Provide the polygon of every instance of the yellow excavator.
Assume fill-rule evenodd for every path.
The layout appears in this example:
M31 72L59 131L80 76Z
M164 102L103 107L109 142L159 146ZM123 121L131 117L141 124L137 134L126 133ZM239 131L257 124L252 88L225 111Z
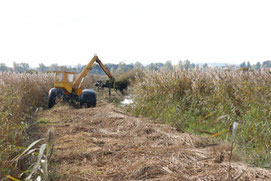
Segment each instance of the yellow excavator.
M98 86L106 87L110 89L113 88L113 85L115 81L114 77L111 74L107 68L99 59L97 55L95 55L85 67L80 74L77 74L73 72L57 71L55 73L54 86L55 87L50 89L48 97L48 108L52 108L56 103L56 99L60 97L64 99L65 100L70 100L78 102L80 102L80 106L85 105L87 105L87 107L95 107L96 105L96 98L97 96L94 90L90 89L82 89L81 86L83 82L85 77L92 68L94 67L95 63L99 63L98 64L109 78L111 79L105 83L101 85L101 81Z

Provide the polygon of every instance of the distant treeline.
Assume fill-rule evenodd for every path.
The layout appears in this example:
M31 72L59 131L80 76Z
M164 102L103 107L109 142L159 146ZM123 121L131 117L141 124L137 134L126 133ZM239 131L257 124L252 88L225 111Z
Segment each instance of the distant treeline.
M111 63L105 64L111 73L121 73L126 72L132 69L140 69L151 70L156 71L161 69L168 70L173 70L174 68L183 69L204 68L212 67L219 68L226 68L230 67L235 68L247 68L255 70L258 70L262 68L270 68L271 66L271 61L269 60L265 61L262 63L259 62L253 65L251 65L249 61L241 63L239 66L230 65L216 66L208 65L207 63L203 64L197 64L193 63L188 60L184 60L186 61L181 61L176 65L172 65L171 61L166 61L166 63L152 63L145 66L139 62L137 62L133 64L127 64L123 62L121 62L118 64L113 64ZM82 71L85 66L86 65L81 65L79 64L75 66L63 66L56 64L51 64L50 66L46 66L42 63L36 68L31 68L29 64L27 63L18 63L14 62L12 67L7 67L4 63L0 63L0 72L15 72L19 73L28 72L44 72L65 71L76 72L78 73ZM96 64L91 71L91 73L100 75L104 75L104 73L100 67Z

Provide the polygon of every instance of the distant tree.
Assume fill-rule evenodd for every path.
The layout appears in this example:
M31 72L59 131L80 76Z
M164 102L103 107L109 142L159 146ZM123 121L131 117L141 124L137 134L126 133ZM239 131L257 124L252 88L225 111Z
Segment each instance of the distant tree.
M178 63L178 68L182 70L184 69L184 66L182 61L180 59Z
M91 71L91 74L96 74L101 75L102 74L102 70L99 66L98 64L95 64ZM84 67L85 69L85 66Z
M139 69L144 69L144 67L140 62L137 62L134 64L134 68Z
M165 65L162 63L152 63L148 65L147 64L146 69L150 70L157 71Z
M192 68L196 68L196 64L195 63L191 63L189 60L181 61L181 59L178 63L178 65L177 65L179 69L183 70L184 69L188 70L188 69Z
M125 64L126 66L125 62L121 62L118 64L118 68L116 69L116 73L122 74L121 73L125 72Z
M208 64L206 63L205 62L202 66L203 69L204 67L204 69L208 68Z
M59 65L58 70L63 71L69 72L73 70L72 69L70 66L60 66Z
M240 64L240 68L246 67L246 62L244 62Z
M187 71L191 66L191 64L189 60L185 60L184 63L184 67Z
M19 66L22 70L22 72L26 72L31 69L30 68L30 67L28 63L20 63Z
M0 71L3 72L7 72L8 71L8 67L3 63L0 63Z
M42 63L40 63L38 68L36 69L40 72L42 72L47 71L47 67Z
M156 63L154 64L157 70L161 69L164 65L163 63Z
M17 66L16 62L13 62L13 72L17 72Z
M126 72L130 70L135 66L131 64L126 64L123 62L119 63L121 64L105 64L105 66L106 66L108 70L110 70L111 73L117 73L117 71L120 71L121 73ZM91 74L104 75L106 74L104 72L98 64L95 64L91 71L90 70ZM84 65L83 69L85 67Z
M270 60L266 60L268 61L264 61L262 64L262 67L266 68L270 68L271 66L271 61Z
M193 68L197 67L196 66L193 62L190 67Z
M49 68L49 71L58 71L59 69L59 68L58 64L51 64Z
M255 66L255 70L259 70L261 67L261 63L259 62L257 62Z
M110 72L112 74L116 73L115 72L115 71L114 67L111 67Z
M251 68L251 65L249 61L247 61L247 67L250 68Z
M168 71L172 71L173 69L173 65L172 67L171 61L165 61L167 62L163 65L163 69Z
M82 71L83 67L81 64L77 64L75 67L74 73L75 72L77 72L78 73Z
M30 68L29 64L27 63L21 63L20 66L22 66L24 70L29 70Z
M13 67L8 67L8 72L14 72L14 71Z
M155 68L154 63L152 63L146 66L146 68L150 70L154 70Z
M116 72L117 67L118 69L118 64L114 64L110 63L109 64L105 64L105 65L110 71L113 70L111 71ZM104 73L102 71L101 69L101 73Z
M26 72L30 70L30 67L28 63L18 63L14 62L13 64L13 68L14 72L21 73Z

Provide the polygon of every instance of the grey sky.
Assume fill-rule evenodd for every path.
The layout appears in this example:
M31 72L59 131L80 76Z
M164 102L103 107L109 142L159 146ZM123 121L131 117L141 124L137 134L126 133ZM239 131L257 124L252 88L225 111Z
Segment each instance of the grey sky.
M213 62L239 63L246 61L256 62L271 59L271 27L270 23L271 13L270 8L271 3L267 0L224 0L183 0L99 0L95 1L89 0L70 1L66 0L49 0L45 1L35 0L2 0L0 4L0 61L12 66L12 61L21 62L26 62L33 66L37 66L41 62L47 65L54 63L66 65L86 64L96 52L104 63L116 63L127 59L127 63L139 61L144 64L152 62L164 62L170 59L173 63L188 59L196 63Z

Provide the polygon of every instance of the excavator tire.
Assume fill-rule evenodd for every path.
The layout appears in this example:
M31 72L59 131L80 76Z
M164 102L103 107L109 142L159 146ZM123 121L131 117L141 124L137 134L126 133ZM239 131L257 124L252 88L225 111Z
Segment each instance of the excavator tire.
M59 97L64 96L64 91L62 89L56 88L51 88L49 92L48 99L48 108L52 108L56 103L56 98Z
M82 92L82 93L80 97L80 106L82 106L86 104L88 108L89 107L95 107L96 105L96 97L97 99L96 92L94 90L90 89L84 89Z

